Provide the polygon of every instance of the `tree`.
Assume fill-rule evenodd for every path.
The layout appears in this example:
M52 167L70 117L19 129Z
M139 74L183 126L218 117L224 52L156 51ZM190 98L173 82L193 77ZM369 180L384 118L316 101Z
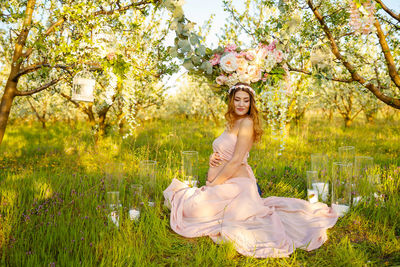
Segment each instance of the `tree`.
M107 70L110 66L107 58L94 47L92 37L98 29L97 25L108 25L121 32L126 31L131 33L131 38L135 38L135 29L139 26L136 21L120 20L120 14L132 14L140 13L146 17L151 6L158 6L161 0L146 0L134 2L124 0L112 2L106 2L99 0L62 1L58 0L40 1L31 0L21 1L14 0L0 2L1 11L0 18L3 28L7 30L7 35L4 29L1 37L2 51L2 65L6 65L9 69L9 73L0 104L0 145L4 135L14 98L21 96L29 96L52 87L62 81L69 81L77 71L85 65L92 71L100 72ZM121 57L117 57L117 62L113 67L120 79L128 68L127 63ZM20 82L23 77L29 88L21 89ZM165 71L165 66L159 66L158 70ZM89 108L90 104L82 109Z

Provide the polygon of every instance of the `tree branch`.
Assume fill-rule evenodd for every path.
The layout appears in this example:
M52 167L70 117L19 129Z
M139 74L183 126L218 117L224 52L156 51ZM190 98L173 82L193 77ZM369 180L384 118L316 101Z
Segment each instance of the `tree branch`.
M392 17L395 19L400 22L400 15L395 13L390 9L380 0L374 0L381 5L382 9Z
M340 60L342 63L350 73L353 80L358 82L369 90L380 100L386 104L391 106L397 109L400 109L400 99L394 98L386 95L373 84L371 82L367 82L367 80L359 74L353 65L349 62L342 56L336 43L330 31L321 15L314 5L312 0L307 0L307 4L320 24L327 37L330 42L332 52L338 60Z
M392 80L397 87L400 88L400 77L398 73L397 74L397 69L392 55L384 34L379 22L376 18L374 24L374 25L377 30L377 34L382 50L383 53L385 57L386 62L389 72L389 74Z
M287 63L288 66L290 71L301 73L308 75L312 75L312 72L311 72L307 70L302 69L298 69L293 67ZM333 77L331 78L326 78L327 80L338 81L336 82L350 83L354 81L353 79L342 79Z
M15 94L17 96L26 96L34 94L46 89L51 86L55 84L64 78L59 78L57 79L56 79L35 89L34 90L26 91L19 91L17 90Z
M52 66L49 64L45 62L39 62L26 67L19 71L15 79L17 79L21 76L35 71L38 69L45 67L54 68L60 68L66 70L72 68L72 66L68 66L59 64Z

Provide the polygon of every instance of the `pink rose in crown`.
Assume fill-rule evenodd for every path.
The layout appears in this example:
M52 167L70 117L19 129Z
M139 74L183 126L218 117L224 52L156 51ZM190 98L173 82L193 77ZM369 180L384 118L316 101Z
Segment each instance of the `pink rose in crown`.
M237 63L238 67L237 67L236 71L239 75L241 74L245 74L247 70L248 65L248 61L244 58L237 58Z
M269 74L267 72L263 75L262 80L264 83L266 81Z
M222 70L229 73L234 71L236 70L238 66L237 63L237 59L234 53L229 53L227 54L221 58L220 63Z
M254 60L256 56L256 52L254 50L251 50L247 51L245 56L247 60L251 60L250 61Z
M236 50L237 46L234 44L230 44L226 45L226 46L224 50L224 52L234 52Z
M109 61L110 59L110 61L114 59L116 56L115 52L110 52L110 53L106 55L108 56L106 56Z
M266 48L267 48L267 51L274 51L276 48L276 43L274 39Z
M244 51L242 51L236 55L238 58L244 58L246 56L246 52Z
M278 63L282 62L283 58L283 52L279 50L275 50L274 53L275 58L277 62Z
M221 55L217 54L212 55L214 56L208 61L210 62L212 66L216 65L220 63Z
M217 77L216 80L217 84L222 85L224 85L226 82L228 78L226 76L222 75L221 75Z

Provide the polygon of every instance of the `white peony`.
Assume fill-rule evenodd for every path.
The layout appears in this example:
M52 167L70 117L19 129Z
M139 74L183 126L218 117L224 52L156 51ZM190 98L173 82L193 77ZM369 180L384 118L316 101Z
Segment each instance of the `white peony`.
M220 65L223 71L230 73L236 70L238 66L237 61L237 59L234 53L229 53L227 54L221 58L220 63Z

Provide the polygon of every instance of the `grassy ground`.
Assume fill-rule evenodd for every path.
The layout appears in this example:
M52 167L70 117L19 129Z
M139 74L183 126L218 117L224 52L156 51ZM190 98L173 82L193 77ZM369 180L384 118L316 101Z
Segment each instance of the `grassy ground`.
M204 184L212 142L224 129L214 127L212 122L176 119L169 121L146 122L137 132L136 136L122 141L115 136L107 137L102 143L95 147L89 130L82 126L70 126L59 123L52 126L46 131L37 126L10 126L0 150L0 265L23 266L108 266L112 265L143 266L327 266L388 266L400 264L400 189L400 128L397 122L390 123L378 122L374 125L355 124L351 129L343 129L340 123L330 123L317 119L311 119L298 127L292 127L287 142L287 147L281 156L277 156L279 144L266 133L261 143L254 147L250 155L249 162L256 174L265 197L272 195L305 198L305 173L310 167L310 153L327 152L331 162L336 159L338 146L355 145L357 154L373 156L382 182L380 190L385 196L384 201L371 201L360 204L328 231L329 240L319 249L308 253L299 249L288 258L278 259L256 259L244 257L237 253L231 244L216 245L207 237L189 239L178 236L169 228L169 211L163 206L162 190L167 187L172 178L179 175L182 150L195 150L199 152L199 169L200 183ZM109 184L107 177L115 171L115 177L119 172L110 167L110 163L123 163L123 177L120 184L122 204L129 200L129 194L123 190L131 183L137 181L140 161L146 159L157 160L157 185L151 193L156 200L155 207L144 206L139 221L130 221L123 211L119 229L115 227L107 217L105 197Z

